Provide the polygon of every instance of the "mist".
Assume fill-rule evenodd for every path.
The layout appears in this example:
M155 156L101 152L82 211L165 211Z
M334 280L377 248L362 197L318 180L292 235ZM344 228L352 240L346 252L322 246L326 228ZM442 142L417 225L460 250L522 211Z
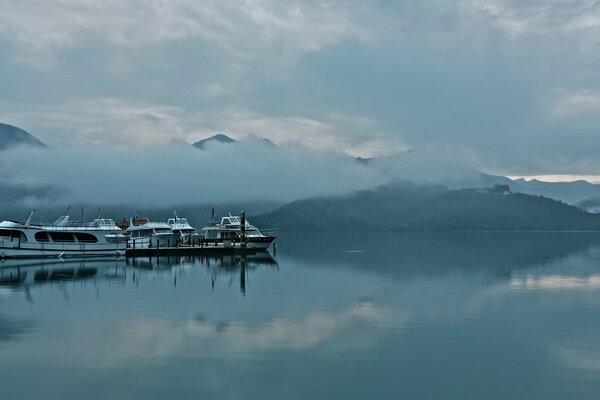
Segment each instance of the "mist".
M38 149L23 146L2 152L0 156L0 183L7 187L29 188L30 192L19 201L29 207L76 204L95 204L102 205L133 204L140 207L153 208L184 204L197 204L257 201L286 202L307 197L337 195L360 189L370 188L389 180L385 174L356 162L353 158L334 152L312 152L302 148L284 148L268 146L259 141L249 140L230 145L212 143L206 151L201 151L184 142L175 141L160 147L137 148L77 147ZM3 201L9 200L5 193L2 197Z

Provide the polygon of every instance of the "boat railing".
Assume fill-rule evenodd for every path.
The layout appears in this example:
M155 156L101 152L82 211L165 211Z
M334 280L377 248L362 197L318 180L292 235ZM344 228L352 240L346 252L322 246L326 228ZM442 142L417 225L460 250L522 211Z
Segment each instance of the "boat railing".
M40 223L31 223L28 228L34 228L44 230L57 230L64 231L87 230L91 230L98 231L96 230L116 231L121 229L116 225L92 225L85 223L74 223L66 225L56 225Z

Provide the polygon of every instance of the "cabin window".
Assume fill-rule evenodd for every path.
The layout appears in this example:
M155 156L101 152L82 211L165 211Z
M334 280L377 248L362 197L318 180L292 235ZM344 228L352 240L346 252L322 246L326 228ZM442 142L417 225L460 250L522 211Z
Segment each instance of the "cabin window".
M0 230L0 238L2 238L5 240L18 240L20 236L22 242L27 240L27 239L24 233L20 231L16 230Z
M35 235L35 240L38 242L43 242L41 243L49 242L48 232L37 232Z
M221 232L221 238L226 239L236 239L240 236L236 233L238 232Z
M77 239L80 243L96 243L99 241L98 240L94 235L87 233L76 232L75 235Z
M53 241L56 242L73 242L75 241L72 233L68 232L50 232L50 236Z

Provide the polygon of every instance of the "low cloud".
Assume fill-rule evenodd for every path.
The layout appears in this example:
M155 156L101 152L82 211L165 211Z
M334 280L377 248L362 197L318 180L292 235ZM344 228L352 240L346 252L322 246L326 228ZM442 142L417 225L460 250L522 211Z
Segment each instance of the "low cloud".
M205 151L196 150L189 143L174 141L160 147L140 148L71 147L40 150L26 147L19 147L2 153L0 159L3 183L23 185L27 187L53 187L54 202L65 204L136 204L147 207L251 200L290 201L304 197L342 194L350 191L372 187L384 183L389 179L383 173L373 170L342 154L333 152L315 153L302 148L274 148L256 140L246 140L233 145L213 144Z

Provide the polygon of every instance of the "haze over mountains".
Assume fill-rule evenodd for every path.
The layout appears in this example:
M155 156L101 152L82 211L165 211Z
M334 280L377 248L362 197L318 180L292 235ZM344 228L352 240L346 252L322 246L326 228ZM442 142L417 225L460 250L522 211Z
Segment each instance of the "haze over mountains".
M188 147L180 143L166 149L122 152L108 150L106 158L93 152L76 161L73 153L61 153L60 158L80 167L87 181L97 181L102 190L98 192L93 184L78 195L72 192L76 188L68 185L72 178L61 169L54 172L47 167L53 150L24 130L7 124L0 124L0 165L8 163L0 177L0 202L5 212L24 212L25 208L54 208L72 198L76 201L132 212L126 203L137 204L144 198L152 199L155 191L163 193L167 200L145 204L145 209L162 217L173 207L187 206L188 212L196 223L203 223L210 204L227 204L240 208L252 204L251 214L261 214L256 222L266 226L297 227L301 229L327 231L354 229L419 230L600 230L597 217L562 203L594 207L600 195L600 186L583 181L556 183L528 181L487 174L454 160L420 150L413 150L392 156L366 159L337 155L322 155L305 152L290 153L266 139L235 140L222 133L196 142ZM15 181L8 168L30 154L18 144L31 146L39 162L15 167L25 179ZM110 164L129 157L128 172ZM512 193L499 193L488 188L509 185ZM34 179L36 168L47 174ZM115 195L104 197L107 189L114 189ZM138 172L135 166L152 166ZM222 192L224 197L209 197ZM133 198L132 193L139 194L140 198Z

